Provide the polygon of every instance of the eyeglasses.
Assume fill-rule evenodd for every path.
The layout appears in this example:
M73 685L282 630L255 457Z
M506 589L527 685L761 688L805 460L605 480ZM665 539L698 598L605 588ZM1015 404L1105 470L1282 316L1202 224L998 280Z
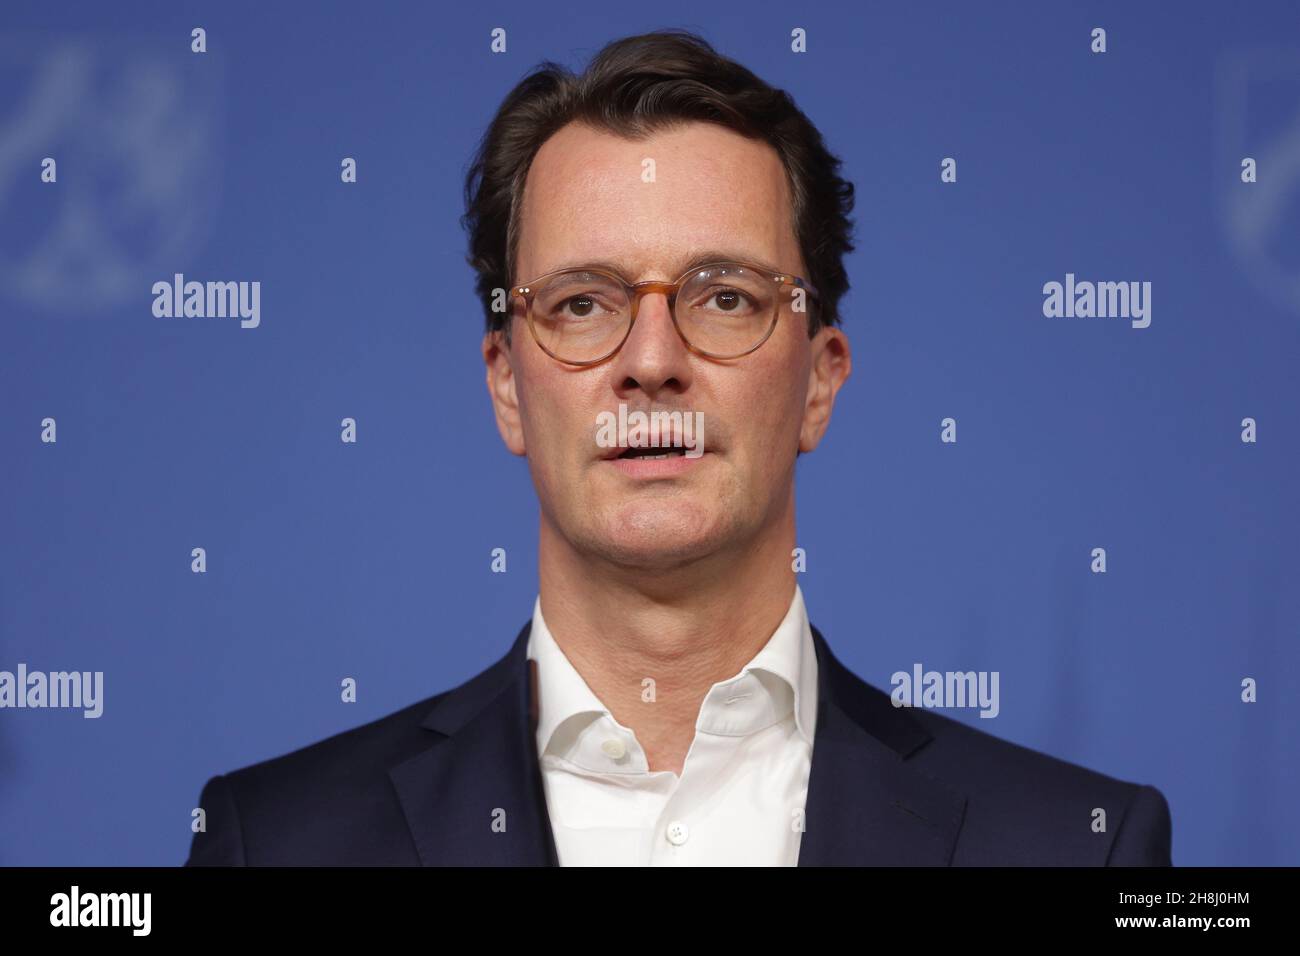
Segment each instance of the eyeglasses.
M667 296L675 329L689 349L711 359L736 359L757 350L774 331L782 303L789 298L794 312L806 312L806 298L820 299L815 288L800 277L741 262L717 262L691 268L674 282L646 281L629 285L621 276L596 267L558 270L511 289L511 295L524 299L527 324L538 345L550 356L568 365L585 366L601 363L620 349L630 333L643 295L655 293Z

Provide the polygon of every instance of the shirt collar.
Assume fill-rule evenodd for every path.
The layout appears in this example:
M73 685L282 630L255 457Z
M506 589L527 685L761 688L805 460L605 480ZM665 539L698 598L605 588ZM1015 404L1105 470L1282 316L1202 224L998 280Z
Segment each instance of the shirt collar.
M801 589L797 583L788 611L766 644L736 676L713 685L701 706L696 730L714 734L743 735L770 725L793 712L798 732L811 746L816 726L817 700L817 659ZM610 712L580 675L558 645L542 617L540 595L536 598L526 657L537 662L538 696L537 744L540 753L547 751L557 730L569 720L584 724Z

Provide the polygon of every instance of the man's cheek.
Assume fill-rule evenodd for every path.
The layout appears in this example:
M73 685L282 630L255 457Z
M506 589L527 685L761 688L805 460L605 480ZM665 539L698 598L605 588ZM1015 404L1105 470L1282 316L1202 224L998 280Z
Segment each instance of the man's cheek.
M529 458L538 481L553 499L564 494L574 483L574 477L565 473L566 465L555 442L555 438L544 428L534 428L528 434Z

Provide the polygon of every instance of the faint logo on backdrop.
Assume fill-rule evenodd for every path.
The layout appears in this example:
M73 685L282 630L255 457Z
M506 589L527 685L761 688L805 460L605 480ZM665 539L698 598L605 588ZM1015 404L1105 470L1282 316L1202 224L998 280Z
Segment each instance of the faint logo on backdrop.
M175 272L208 236L218 196L219 60L190 53L188 37L181 37L165 50L166 38L145 43L127 38L52 41L42 37L6 38L0 46L0 144L0 293L7 298L53 311L82 314L140 298L156 274ZM42 160L56 159L57 182L41 183Z
M1219 217L1234 260L1252 285L1277 305L1300 313L1300 49L1257 48L1233 50L1220 56L1215 69L1215 189ZM1253 182L1243 182L1243 160L1254 159Z

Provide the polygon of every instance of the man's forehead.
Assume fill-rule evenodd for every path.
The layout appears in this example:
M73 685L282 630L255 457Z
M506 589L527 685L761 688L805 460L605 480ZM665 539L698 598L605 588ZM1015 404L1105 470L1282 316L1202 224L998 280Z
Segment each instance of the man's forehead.
M646 269L662 277L663 270L684 271L704 260L735 259L792 270L797 252L788 185L780 158L771 146L710 123L694 122L672 126L636 139L574 123L563 129L541 146L528 175L520 223L519 262L522 278L575 265L606 264L633 279Z

